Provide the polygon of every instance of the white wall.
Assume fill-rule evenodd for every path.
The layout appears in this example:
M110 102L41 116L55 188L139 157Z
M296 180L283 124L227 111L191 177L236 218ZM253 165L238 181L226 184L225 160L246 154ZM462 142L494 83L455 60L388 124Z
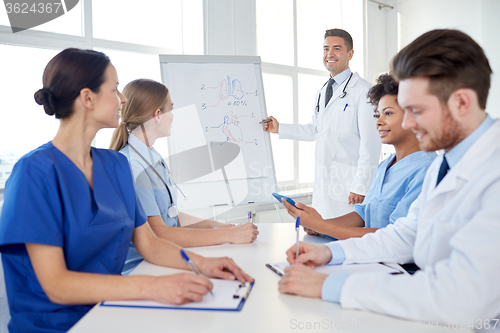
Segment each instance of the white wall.
M496 0L483 0L481 3L481 7L482 39L479 43L483 47L488 58L493 71L492 84L488 100L487 109L489 114L495 117L500 117L500 45L498 37L498 33L500 30L500 22L499 18L500 12L500 1Z
M390 57L389 55L388 40L391 36L388 35L388 31L392 31L395 27L390 27L389 21L391 9L387 8L379 9L377 4L371 2L367 2L367 25L366 34L367 46L365 56L366 60L365 63L367 64L364 78L373 84L375 83L377 77L382 73L387 72L389 68L388 66ZM397 39L397 35L392 37ZM397 50L393 50L392 55Z
M385 2L395 8L393 9L384 8L380 11L375 4L368 2L367 28L369 41L366 55L368 59L367 79L373 83L378 73L389 70L389 63L398 50L407 45L423 33L433 29L443 28L458 29L468 34L482 46L488 58L493 71L492 82L488 101L487 110L493 117L500 117L500 79L498 73L500 73L500 46L497 35L500 30L500 22L498 18L500 11L500 1L496 0L386 0ZM385 26L380 22L385 20ZM385 52L379 49L385 47Z

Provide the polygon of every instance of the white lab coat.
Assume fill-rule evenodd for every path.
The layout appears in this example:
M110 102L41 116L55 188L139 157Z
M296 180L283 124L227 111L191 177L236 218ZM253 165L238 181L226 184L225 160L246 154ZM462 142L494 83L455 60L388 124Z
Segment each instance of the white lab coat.
M341 292L340 302L343 307L367 310L420 321L438 321L446 326L446 320L458 323L490 319L500 314L500 121L497 120L469 149L436 188L437 175L443 156L437 157L427 172L420 195L410 207L407 217L400 218L394 224L358 239L350 239L339 243L347 254L345 263L388 262L406 263L413 261L422 269L413 275L397 275L377 274L351 275L346 281Z
M295 124L279 124L279 139L289 139L309 141L316 140L315 159L315 173L312 206L325 218L332 218L352 212L354 205L348 205L348 197L350 192L365 195L369 188L375 170L379 163L381 144L373 115L374 108L368 101L366 96L371 84L354 73L346 89L347 95L343 98L339 98L348 79L337 88L325 109L326 85L316 93L315 108L311 123L303 125ZM316 107L320 92L319 113Z

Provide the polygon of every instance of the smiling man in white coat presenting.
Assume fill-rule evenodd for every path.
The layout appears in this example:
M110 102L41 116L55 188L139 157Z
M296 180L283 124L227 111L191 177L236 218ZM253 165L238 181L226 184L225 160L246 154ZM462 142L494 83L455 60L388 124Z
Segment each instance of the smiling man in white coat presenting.
M280 124L274 117L270 116L271 122L265 123L264 130L279 134L279 138L309 141L316 141L315 158L315 174L312 205L324 219L337 217L352 212L354 204L363 202L364 197L368 190L375 170L379 162L381 144L374 120L372 107L366 95L372 84L360 77L358 73L352 73L349 67L349 62L354 54L352 38L349 33L341 29L330 29L325 32L323 50L323 64L330 73L330 78L316 94L316 103L311 123L303 125L295 124Z
M456 30L433 30L419 37L397 54L392 63L393 74L399 81L398 102L405 111L403 127L414 131L422 149L428 151L443 149L444 154L436 158L429 168L423 183L421 194L410 207L407 217L400 218L392 225L361 238L335 242L322 246L300 243L300 256L295 259L295 244L287 253L289 262L296 264L288 268L280 283L280 292L320 298L340 303L343 307L367 310L415 320L438 322L446 327L463 327L479 329L499 329L500 299L500 204L500 121L492 119L485 111L491 76L491 68L482 48L466 34ZM326 264L386 262L408 263L413 261L422 269L413 275L353 274L338 271L328 276L316 272L303 264L317 265Z

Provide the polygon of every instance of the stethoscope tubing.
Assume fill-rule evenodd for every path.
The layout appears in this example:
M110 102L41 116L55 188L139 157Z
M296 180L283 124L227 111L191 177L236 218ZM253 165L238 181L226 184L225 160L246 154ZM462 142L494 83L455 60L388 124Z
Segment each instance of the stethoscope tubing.
M345 98L347 94L346 89L353 75L352 71L343 89L341 95L340 93L339 98ZM316 111L316 113L319 113L320 107L321 92L320 92L317 100ZM323 85L321 89L329 82L327 80L324 85Z
M177 217L179 212L177 208L174 203L172 195L170 189L168 185L158 172L145 158L142 154L140 154L138 150L129 143L128 144L134 151L136 153L142 158L155 173L165 186L168 192L169 197L171 204L171 205L168 210L167 213L169 217L173 218ZM174 180L169 171L166 167L162 162L160 159L160 164L168 173L170 177L170 178L174 184L184 197L185 199L186 197L180 189Z

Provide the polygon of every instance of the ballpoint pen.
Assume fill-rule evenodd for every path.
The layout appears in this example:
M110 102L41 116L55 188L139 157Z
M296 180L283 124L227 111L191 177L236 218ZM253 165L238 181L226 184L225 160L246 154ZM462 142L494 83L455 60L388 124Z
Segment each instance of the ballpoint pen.
M299 255L299 231L300 221L300 217L297 217L296 220L295 228L296 230L296 259Z
M200 271L199 271L186 253L182 248L180 251L181 256L186 263L191 269L194 273L198 275L203 276ZM213 294L211 290L209 290L209 292L213 297Z

